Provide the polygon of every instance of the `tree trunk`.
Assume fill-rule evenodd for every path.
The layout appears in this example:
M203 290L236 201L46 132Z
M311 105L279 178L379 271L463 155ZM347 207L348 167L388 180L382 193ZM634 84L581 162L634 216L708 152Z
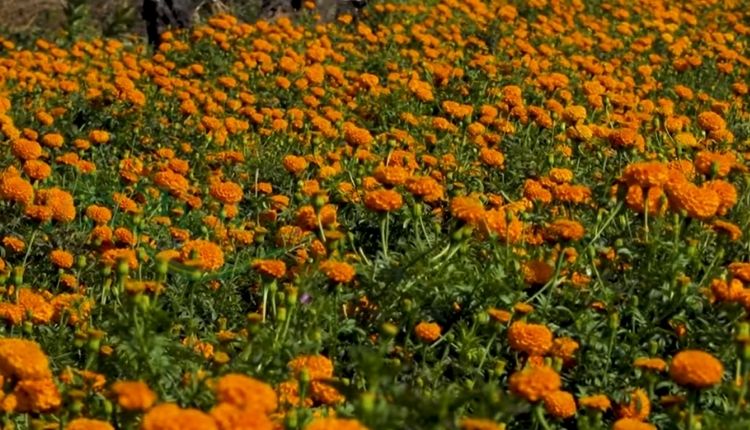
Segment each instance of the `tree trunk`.
M151 45L156 47L160 42L160 34L170 28L188 28L191 24L194 10L189 0L143 0L141 13L142 17L146 22L148 40Z

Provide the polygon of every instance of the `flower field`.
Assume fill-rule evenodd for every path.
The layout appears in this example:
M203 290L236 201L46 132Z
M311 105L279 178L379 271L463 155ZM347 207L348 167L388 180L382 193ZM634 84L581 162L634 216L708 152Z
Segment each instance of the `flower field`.
M2 429L272 430L727 429L750 427L748 380L750 373L750 181L749 10L743 1L393 0L371 4L360 17L342 16L332 24L317 24L310 1L299 20L245 23L230 15L217 15L189 30L165 34L155 53L137 38L40 41L24 47L0 37L0 409Z

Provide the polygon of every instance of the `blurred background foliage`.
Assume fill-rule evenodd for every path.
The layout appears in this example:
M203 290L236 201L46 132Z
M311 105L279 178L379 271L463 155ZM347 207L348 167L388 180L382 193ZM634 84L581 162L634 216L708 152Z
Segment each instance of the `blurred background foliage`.
M128 34L145 35L145 26L140 14L142 0L0 0L0 34L22 43L29 42L41 37L48 39L71 38L115 37ZM244 20L252 21L258 18L261 0L221 0L220 6L228 9L234 14ZM197 15L202 16L210 15L216 4L209 0L196 0Z

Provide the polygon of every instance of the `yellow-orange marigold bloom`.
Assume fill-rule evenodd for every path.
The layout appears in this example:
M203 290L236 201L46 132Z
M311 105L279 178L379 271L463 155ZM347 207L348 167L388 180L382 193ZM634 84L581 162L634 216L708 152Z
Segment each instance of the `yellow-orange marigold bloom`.
M51 133L45 134L42 138L42 143L46 146L52 148L58 148L63 146L64 142L64 137L57 133Z
M157 398L155 393L151 390L145 382L141 381L117 381L112 385L111 390L117 397L117 401L120 407L127 411L146 411L154 404Z
M618 416L622 418L631 418L639 420L645 420L651 412L651 405L646 391L640 388L638 388L629 393L627 403L619 405L618 412Z
M571 364L573 361L580 346L578 342L568 336L554 339L550 352L553 356L561 358L565 364Z
M112 216L112 212L108 208L101 206L94 205L90 205L86 210L86 216L99 225L107 224L111 220Z
M154 174L153 181L157 186L173 195L182 195L186 194L189 188L189 181L183 176L169 169L167 169Z
M208 240L192 240L186 242L181 249L180 258L187 264L205 271L216 271L224 265L224 253L218 245Z
M264 382L241 374L228 374L220 377L215 387L217 400L222 403L226 403L231 404L239 408L255 408L267 413L273 412L277 407L278 403L276 393L272 387Z
M303 157L292 155L287 155L283 158L282 163L285 169L289 172L295 175L301 174L308 166L308 162Z
M102 144L107 143L110 139L110 135L107 131L99 130L92 130L89 134L89 140L97 144Z
M267 414L260 410L253 408L239 408L231 404L225 403L220 403L210 410L210 414L218 427L219 430L274 430L275 426Z
M482 220L485 214L485 210L483 204L477 197L469 196L459 196L452 199L450 203L450 212L452 216L468 224L474 224Z
M373 175L381 184L393 186L404 184L407 180L409 176L408 170L400 166L390 166L380 165L373 171Z
M50 252L50 259L53 264L57 267L67 269L73 266L74 258L72 254L63 250L57 249Z
M683 350L676 354L673 358L670 365L670 377L677 383L684 386L694 388L707 388L720 383L724 372L724 368L721 362L711 354L700 350Z
M545 237L550 240L557 241L561 240L572 241L577 241L584 237L585 230L582 224L574 220L561 219L555 221L548 226L545 231Z
M736 157L733 153L729 152L720 153L722 152L700 151L695 157L694 162L696 170L705 175L710 175L714 173L718 177L726 177L737 164Z
M601 412L605 412L611 408L611 401L606 395L602 394L598 394L596 395L586 396L579 399L579 405L586 408L591 409L597 410Z
M295 358L288 363L288 366L294 376L295 377L299 377L301 372L304 370L308 373L309 378L314 381L317 380L328 379L333 377L333 363L329 358L322 355L303 355Z
M24 172L33 180L42 180L46 178L51 175L52 171L51 167L45 162L40 160L29 160L23 163L23 168Z
M379 190L369 191L364 195L364 204L369 209L378 212L391 212L397 210L403 206L403 198L397 191L386 189Z
M738 195L737 191L734 185L729 182L722 180L715 180L711 181L708 181L703 184L705 187L715 192L719 196L720 202L717 212L718 215L723 216L737 203Z
M569 418L575 415L577 410L575 399L572 394L566 391L558 390L547 394L543 397L544 407L547 413L556 418L561 419Z
M716 113L711 111L706 111L699 114L697 118L700 128L708 132L713 132L722 130L726 128L726 123L724 119Z
M278 260L264 259L266 260L255 260L252 264L252 268L257 271L262 275L274 278L279 278L283 277L286 273L287 268L284 261Z
M42 204L50 208L53 220L63 223L67 223L73 221L76 216L76 210L73 197L70 193L58 188L50 188L52 189L40 190L38 193L38 197Z
M36 413L53 411L59 407L62 401L60 393L54 381L50 377L43 379L25 379L18 382L15 386L13 392L17 402L15 412L36 412Z
M560 377L555 370L547 366L532 366L516 372L511 375L509 381L510 391L530 402L536 402L543 399L546 395L559 390L561 383Z
M26 246L25 242L21 239L17 237L10 236L6 236L2 238L2 243L4 247L15 253L19 253L25 250L25 246Z
M339 404L345 401L346 399L336 388L324 382L318 381L312 381L310 385L312 398L319 403L331 406Z
M459 430L505 430L505 424L500 424L488 419L472 418L464 418L459 421Z
M141 425L141 430L219 430L216 424L211 416L197 409L182 409L174 404L161 404L151 409L143 418Z
M423 321L416 325L414 330L416 335L418 339L424 342L429 343L435 342L441 335L442 330L439 324L432 322L427 322Z
M621 418L616 421L613 425L612 430L655 430L658 428L651 424L642 421L637 419L629 418Z
M444 193L443 187L433 178L429 176L415 176L408 179L406 185L406 189L412 194L416 196L421 197L427 202L437 200L442 198Z
M0 339L0 374L7 378L16 378L22 380L38 380L51 378L48 358L37 343L29 340L10 338Z
M535 355L541 356L547 353L553 345L553 336L551 331L544 325L527 323L522 321L516 321L510 327L508 331L508 337L509 345L515 350L520 351L532 356Z
M330 417L324 418L315 418L304 430L368 430L368 428L355 419L346 419Z
M640 358L635 359L633 366L639 368L649 370L656 372L663 372L666 368L666 362L660 358L656 358L640 357Z
M69 422L65 429L66 430L114 430L114 427L110 424L106 422L98 420L83 418L76 418Z
M629 164L622 172L621 180L630 185L637 185L642 187L663 186L669 179L669 167L664 163L651 161L639 162Z
M480 149L480 160L485 164L492 167L498 168L502 168L504 165L505 158L503 153L497 150L485 147Z
M332 281L338 283L348 283L352 281L356 274L355 268L351 265L345 262L329 260L321 263L320 266L320 270Z
M546 262L542 260L532 260L523 264L522 269L525 282L530 285L542 285L548 283L554 274L554 268Z
M210 186L210 195L222 203L232 205L239 203L243 197L243 192L242 188L239 184L232 182L227 182L217 181Z
M33 201L34 197L34 189L31 183L24 179L18 176L9 177L0 179L0 198L6 201L27 205Z
M38 159L42 154L42 148L40 144L35 141L24 139L17 139L11 143L11 151L14 156L23 161Z

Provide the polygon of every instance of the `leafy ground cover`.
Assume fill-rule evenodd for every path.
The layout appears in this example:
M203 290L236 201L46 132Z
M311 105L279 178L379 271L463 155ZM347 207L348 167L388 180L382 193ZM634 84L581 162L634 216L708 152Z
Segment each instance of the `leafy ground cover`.
M168 34L155 54L131 40L38 41L28 49L0 39L0 206L0 363L4 428L189 430L280 429L652 429L745 428L748 414L750 244L746 236L750 224L748 78L749 10L740 1L496 1L376 2L357 20L344 16L331 25L316 25L314 17L249 24L222 14L182 34Z

